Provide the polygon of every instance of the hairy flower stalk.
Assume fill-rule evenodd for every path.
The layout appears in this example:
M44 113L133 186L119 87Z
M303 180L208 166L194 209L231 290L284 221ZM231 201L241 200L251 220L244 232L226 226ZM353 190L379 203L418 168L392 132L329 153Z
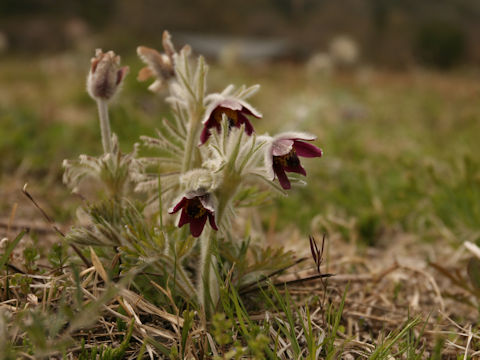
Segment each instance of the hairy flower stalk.
M217 263L215 251L218 246L218 241L217 234L213 232L210 229L204 232L201 237L201 258L200 260L202 265L199 273L198 290L199 298L207 316L211 315L219 297L219 283L216 275ZM225 211L228 205L236 191L237 184L233 184L233 187L229 187L230 191L227 189L217 192L220 199L217 210L217 222L221 224L224 217Z
M97 49L95 57L91 59L91 67L87 79L87 90L90 95L97 103L99 114L102 142L104 153L112 153L112 143L110 125L108 113L108 101L115 95L122 83L129 69L128 67L120 67L120 58L112 51L105 53L100 49Z
M184 159L182 165L182 172L185 173L193 168L193 158L194 160L198 151L195 145L199 131L201 115L203 113L203 109L200 104L196 104L194 108L191 112L190 119L185 147L185 154Z
M83 179L88 177L96 180L103 184L109 195L118 200L122 199L127 190L127 184L137 177L140 167L137 157L137 151L136 146L131 153L123 154L120 150L117 136L111 132L108 110L108 103L118 92L128 71L128 66L120 67L120 58L112 51L104 52L97 48L96 56L91 59L91 64L87 80L87 92L97 102L103 150L103 155L96 157L81 155L78 160L65 160L63 164L65 171L63 177L64 182L76 190Z
M203 307L206 315L208 317L212 314L219 297L219 283L215 273L217 266L216 258L214 255L217 244L217 238L216 233L213 233L210 229L203 233L200 240L201 242L201 248L200 261L201 267L198 280L198 298L200 303Z
M182 172L187 172L193 168L193 161L192 161L198 152L196 148L196 144L198 141L198 136L201 123L201 119L205 110L204 105L205 80L207 68L204 62L204 57L199 57L198 62L196 80L192 85L196 87L195 92L192 92L189 107L190 123L189 121L188 131L185 148L185 154L184 161L182 165ZM185 84L190 88L192 87Z
M230 126L228 117L224 113L220 133L215 132L210 146L212 150L217 152L219 169L221 169L221 183L215 187L214 193L217 200L217 205L215 211L215 219L220 229L227 232L231 220L228 215L234 211L232 202L241 186L242 182L247 179L250 173L255 173L259 171L254 165L258 163L258 159L255 155L264 143L257 143L255 136L249 137L245 131L245 123L238 128L228 130ZM201 235L201 270L198 284L199 288L198 293L208 317L218 300L219 284L216 274L217 264L214 250L218 247L218 239L221 234L208 231Z
M100 124L102 142L104 153L112 153L112 139L110 125L108 110L108 105L107 101L102 99L98 99L97 102Z

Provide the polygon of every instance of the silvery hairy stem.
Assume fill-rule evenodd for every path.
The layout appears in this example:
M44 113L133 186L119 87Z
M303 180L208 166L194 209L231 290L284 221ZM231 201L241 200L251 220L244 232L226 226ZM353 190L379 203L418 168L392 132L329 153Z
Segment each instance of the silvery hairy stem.
M97 99L97 103L99 115L100 124L102 141L103 149L106 154L112 152L112 146L111 133L109 117L108 110L108 104L106 100L101 99Z
M214 254L217 239L215 233L214 235L211 230L204 231L201 237L201 266L200 277L198 283L198 298L205 311L205 315L208 317L211 315L218 300L219 294L219 288L218 283L216 280L215 271L217 263Z
M198 135L201 122L201 118L203 111L203 109L201 105L197 106L195 111L192 111L190 118L190 122L188 128L188 132L185 147L185 153L182 166L182 172L185 173L193 168L192 160L196 157L194 155L198 150L196 144L198 140Z

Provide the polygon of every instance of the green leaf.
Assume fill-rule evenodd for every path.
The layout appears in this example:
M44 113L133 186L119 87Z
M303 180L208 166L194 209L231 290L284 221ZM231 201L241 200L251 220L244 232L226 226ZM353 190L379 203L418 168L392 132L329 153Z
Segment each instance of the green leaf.
M22 230L17 236L7 247L7 248L5 252L0 259L0 270L7 262L9 257L15 248L23 237L27 232L27 230Z

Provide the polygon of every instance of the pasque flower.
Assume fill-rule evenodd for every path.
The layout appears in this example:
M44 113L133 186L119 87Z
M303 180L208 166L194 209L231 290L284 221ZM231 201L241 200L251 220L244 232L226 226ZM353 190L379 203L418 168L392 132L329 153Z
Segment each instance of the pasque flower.
M212 198L210 194L197 191L187 192L180 200L180 201L169 210L170 214L176 213L181 210L180 218L178 224L178 228L188 223L190 224L190 232L195 237L199 237L203 230L208 217L210 225L214 230L218 230L215 220L214 214L215 214Z
M156 92L160 91L164 84L166 82L175 77L174 60L174 56L176 53L175 49L172 43L170 34L166 31L164 31L162 39L163 46L165 53L161 53L154 49L143 46L137 47L137 52L140 57L147 65L141 69L137 77L138 81L144 81L152 77L156 80L149 86L149 90Z
M220 133L223 114L225 114L229 123L229 128L234 127L239 127L243 124L245 124L245 132L249 135L253 134L254 129L247 116L253 116L260 119L263 116L249 104L245 101L234 97L226 97L220 94L214 94L209 97L213 100L206 109L204 118L202 122L204 126L200 138L200 145L204 144L208 139L210 137L212 128L216 128L217 132Z
M320 157L324 154L321 149L304 141L312 141L317 138L310 134L291 132L287 132L273 137L267 150L265 157L265 164L269 175L272 180L277 177L283 189L290 189L291 184L285 172L294 172L306 176L306 171L301 165L299 157Z
M113 97L129 70L128 66L120 67L120 56L116 55L112 50L105 53L100 49L96 49L95 57L91 59L91 67L87 79L87 90L91 97L97 100L108 100Z

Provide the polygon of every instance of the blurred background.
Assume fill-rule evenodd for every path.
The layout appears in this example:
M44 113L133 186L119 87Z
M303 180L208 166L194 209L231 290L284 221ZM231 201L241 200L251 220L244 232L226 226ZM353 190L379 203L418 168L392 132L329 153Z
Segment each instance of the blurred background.
M438 238L479 240L480 222L479 120L480 6L479 0L286 0L226 1L80 0L1 0L0 6L0 219L11 216L13 204L24 201L17 194L27 180L58 221L70 222L78 202L61 183L62 160L84 154L99 154L101 147L95 104L85 92L85 79L95 48L114 49L131 69L122 92L111 106L112 128L119 135L123 150L130 151L140 134L151 134L159 118L170 114L162 99L148 92L146 84L135 81L142 64L136 56L136 46L145 45L161 50L161 35L164 29L170 30L177 48L188 42L197 54L205 54L210 65L209 91L219 91L228 84L262 84L262 91L251 101L265 116L255 124L258 132L296 129L318 134L317 144L325 150L325 158L306 161L309 186L295 190L288 198L278 200L264 211L264 227L277 231L296 223L300 233L324 229L374 246L398 233L412 233L427 240ZM29 219L34 213L27 205L20 208L19 216Z
M318 0L259 0L254 3L236 0L225 3L219 0L182 1L74 0L63 1L47 0L3 0L0 5L1 50L19 53L46 53L82 48L89 40L96 44L105 42L119 50L129 49L141 40L148 43L158 43L158 36L166 27L172 32L195 38L198 48L210 40L208 47L210 55L220 52L240 39L264 41L272 58L279 58L302 62L318 52L325 52L334 45L334 40L340 36L344 36L353 42L362 60L373 64L401 68L422 64L446 68L462 64L478 64L480 60L480 44L478 40L480 32L480 3L475 0L427 0L423 1L405 0L346 0L340 1Z

